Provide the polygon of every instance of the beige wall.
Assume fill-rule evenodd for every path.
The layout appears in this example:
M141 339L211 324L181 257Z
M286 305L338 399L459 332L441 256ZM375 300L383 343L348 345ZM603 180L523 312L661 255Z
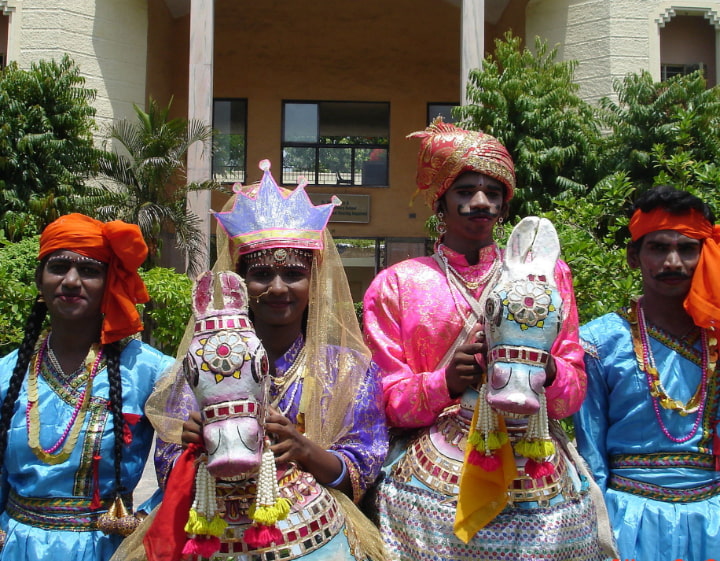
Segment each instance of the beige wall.
M720 0L530 0L527 10L527 38L538 36L546 38L551 45L559 45L560 59L579 61L575 76L580 86L580 95L593 104L601 97L613 95L612 83L616 79L621 79L628 73L649 70L656 80L660 79L661 43L665 25L674 26L673 19L688 12L702 19L708 18L708 32L704 35L717 51L714 26L720 9ZM715 69L707 77L714 79Z
M32 62L42 59L59 59L66 53L77 63L88 87L97 90L96 108L98 125L101 129L113 120L134 115L132 103L143 103L145 94L145 74L147 47L147 9L145 0L97 0L93 1L83 0L25 0L22 4L22 17L17 39L17 60L21 67L28 68Z
M406 134L425 127L427 103L459 101L460 12L457 6L442 0L368 0L361 2L340 2L329 0L288 2L273 0L260 3L234 0L217 0L215 6L215 42L214 97L248 98L248 129L247 164L249 181L260 179L258 160L270 158L276 171L280 169L282 100L346 100L390 102L390 186L386 188L347 188L338 193L370 194L371 198L371 222L367 224L333 223L331 229L336 236L369 237L424 237L424 220L429 214L420 197L411 209L408 204L415 189L414 172L418 142L404 139ZM179 107L181 99L186 107L187 88L181 81L187 79L187 18L173 20L161 0L149 2L150 27L149 38L148 93L157 96L174 94ZM327 194L329 185L308 190Z

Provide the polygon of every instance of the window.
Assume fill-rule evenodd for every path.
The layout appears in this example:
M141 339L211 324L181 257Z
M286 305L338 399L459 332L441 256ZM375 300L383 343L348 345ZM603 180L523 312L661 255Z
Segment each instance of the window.
M296 184L302 176L312 185L360 186L388 186L389 103L376 102L294 102L283 102L282 169L282 184Z
M213 126L214 130L213 143L213 179L220 182L244 182L246 171L246 139L247 101L243 99L215 99L213 105Z
M705 67L703 63L695 63L693 64L661 64L661 81L665 81L674 76L681 75L686 75L699 70L705 72Z
M436 117L441 116L443 117L443 121L447 123L455 123L456 121L452 115L452 109L460 105L456 103L429 103L428 106L427 123L430 124Z

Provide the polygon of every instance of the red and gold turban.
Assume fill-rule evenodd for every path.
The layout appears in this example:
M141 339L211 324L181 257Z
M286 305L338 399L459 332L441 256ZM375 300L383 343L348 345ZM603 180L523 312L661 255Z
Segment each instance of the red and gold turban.
M693 319L695 324L701 327L717 326L717 322L720 321L720 288L717 273L720 267L720 226L711 224L702 213L694 209L682 214L671 213L661 208L656 208L648 212L642 212L639 208L632 216L629 225L632 241L636 241L649 233L662 230L671 230L676 231L690 238L703 240L701 254L692 279L690 290L684 301L684 308Z
M464 130L452 124L443 122L441 117L437 117L424 131L412 132L407 138L420 138L422 142L418 157L417 190L425 192L426 203L432 208L437 200L445 193L458 176L465 172L472 171L484 174L501 182L506 188L505 200L509 201L514 194L515 182L515 173L513 161L507 149L493 136L480 132Z
M68 250L102 262L108 265L105 288L100 310L104 315L101 332L101 344L110 343L139 332L143 329L136 304L148 302L149 297L145 286L137 270L147 257L148 249L138 226L120 221L104 223L81 214L76 213L61 217L47 226L41 235L38 259L42 259L55 251Z

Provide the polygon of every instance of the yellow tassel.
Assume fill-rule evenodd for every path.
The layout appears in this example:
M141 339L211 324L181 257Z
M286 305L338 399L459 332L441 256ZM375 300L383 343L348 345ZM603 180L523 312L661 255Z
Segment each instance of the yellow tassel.
M222 536L228 524L219 514L216 514L213 519L208 525L207 534L210 535L219 537Z
M469 443L478 451L483 451L485 448L485 440L482 436L480 432L476 430L472 432L468 438Z
M281 497L278 498L275 506L278 510L278 520L284 520L289 515L291 504L287 498Z
M273 526L277 522L278 518L277 513L277 509L273 506L257 506L251 516L254 521L260 524L267 526Z
M487 445L489 450L496 450L501 448L508 440L508 434L494 431L488 434L487 439Z
M534 441L520 440L515 446L515 451L522 456L536 460L540 460L552 456L555 452L555 447L553 442L549 440L538 440Z

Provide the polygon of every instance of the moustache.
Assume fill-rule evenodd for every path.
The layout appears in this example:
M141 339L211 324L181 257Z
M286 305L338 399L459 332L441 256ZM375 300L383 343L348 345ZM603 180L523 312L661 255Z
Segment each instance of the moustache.
M472 218L476 217L489 219L491 220L497 218L498 214L490 212L480 210L464 211L462 209L458 209L458 214L463 217Z
M692 278L690 276L682 273L668 272L662 272L654 276L654 280L688 280Z

